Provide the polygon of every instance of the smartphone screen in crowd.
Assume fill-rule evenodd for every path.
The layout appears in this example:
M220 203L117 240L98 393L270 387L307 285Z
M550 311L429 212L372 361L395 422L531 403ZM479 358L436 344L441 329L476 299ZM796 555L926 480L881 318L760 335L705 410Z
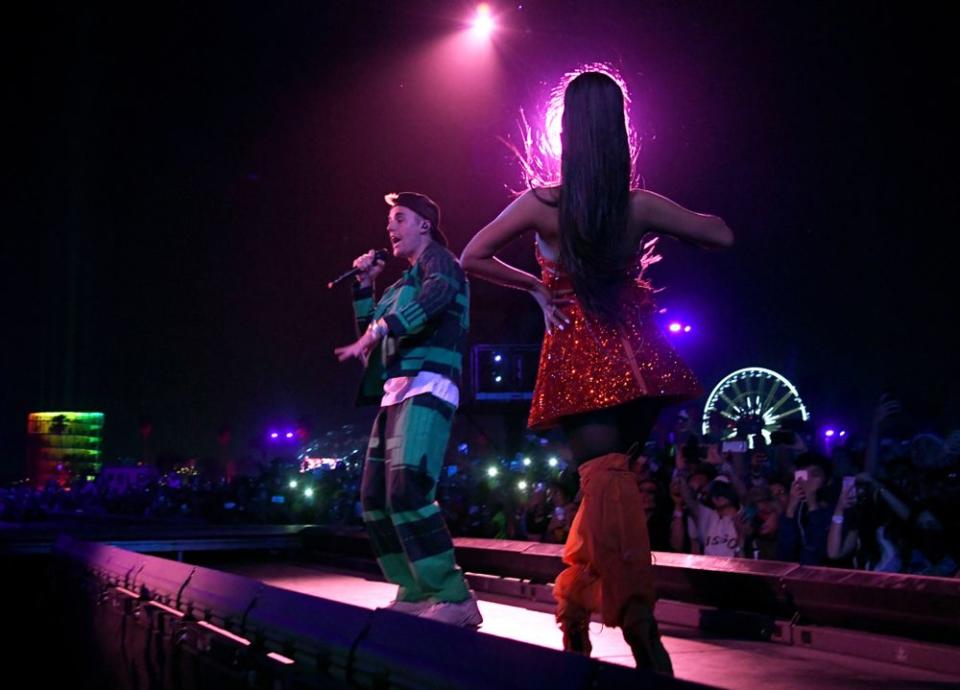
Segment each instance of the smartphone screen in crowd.
M851 495L854 489L856 481L856 476L844 476L842 482L842 495Z

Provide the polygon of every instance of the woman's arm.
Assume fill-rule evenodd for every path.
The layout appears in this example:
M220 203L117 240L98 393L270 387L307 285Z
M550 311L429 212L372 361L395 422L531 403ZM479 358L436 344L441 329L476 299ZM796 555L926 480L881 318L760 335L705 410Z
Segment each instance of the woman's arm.
M854 504L856 492L855 486L846 492L842 492L837 502L831 521L827 537L827 555L829 559L836 560L847 556L855 550L858 536L856 529L849 530L844 536L843 528L845 513Z
M734 237L732 231L720 217L693 212L660 195L644 190L637 190L632 193L631 204L632 219L645 231L671 236L691 242L705 248L728 248L734 245Z
M556 327L562 330L569 321L561 311L562 307L571 303L572 297L552 294L537 277L510 265L496 258L495 254L511 242L532 229L537 229L543 222L543 213L550 209L537 199L532 189L513 201L490 223L478 232L468 243L461 256L461 266L469 274L503 286L527 291L536 301L542 310L547 332Z
M868 483L874 490L876 495L883 499L898 518L905 521L908 520L911 512L910 507L891 492L878 480L874 478L871 474L864 472L856 476L858 480Z
M513 201L492 221L478 232L468 243L464 249L460 259L461 265L468 274L508 287L532 292L542 282L531 274L509 265L497 259L494 255L511 242L532 229L536 229L536 224L539 208L543 204L536 199L531 189Z

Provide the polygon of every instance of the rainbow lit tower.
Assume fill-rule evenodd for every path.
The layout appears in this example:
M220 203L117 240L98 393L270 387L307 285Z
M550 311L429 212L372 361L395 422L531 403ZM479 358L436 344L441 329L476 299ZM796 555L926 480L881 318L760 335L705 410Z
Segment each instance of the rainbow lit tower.
M62 486L77 477L93 477L99 472L102 464L100 457L104 414L99 412L34 412L29 414L27 431L28 475L35 485L43 486L52 479Z

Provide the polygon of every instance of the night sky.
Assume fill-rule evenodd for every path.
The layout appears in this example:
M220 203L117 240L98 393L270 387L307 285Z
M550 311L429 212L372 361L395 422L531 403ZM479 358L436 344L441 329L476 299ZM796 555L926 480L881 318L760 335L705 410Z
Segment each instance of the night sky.
M916 5L783 3L535 1L491 4L502 29L485 48L474 47L462 33L474 5L454 2L169 3L93 9L48 3L6 22L5 63L11 68L7 171L17 195L6 217L2 257L4 327L0 405L0 475L21 470L26 412L33 410L98 410L106 413L105 459L139 454L139 420L152 420L156 450L189 456L213 454L219 427L231 426L237 454L270 425L303 418L317 431L373 417L352 405L360 365L338 365L331 350L353 339L348 288L328 291L325 284L367 249L386 245L384 193L423 190L438 201L454 252L499 211L522 183L515 160L498 137L516 137L519 111L535 112L562 74L584 62L607 61L622 71L632 94L634 123L643 143L638 166L646 186L694 210L722 215L737 236L730 252L705 252L666 240L652 278L663 289L657 301L696 325L679 349L710 389L725 373L749 365L772 367L794 382L816 418L857 428L881 392L891 391L907 405L903 428L958 428L954 235L957 230L956 111L948 108L959 87L950 23ZM529 297L474 281L472 343L537 343L543 326ZM504 258L532 269L532 235L513 245ZM393 260L380 286L404 268Z

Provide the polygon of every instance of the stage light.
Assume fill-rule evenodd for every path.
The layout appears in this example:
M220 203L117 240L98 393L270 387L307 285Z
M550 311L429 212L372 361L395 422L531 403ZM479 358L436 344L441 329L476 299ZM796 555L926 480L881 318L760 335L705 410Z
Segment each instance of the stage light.
M673 333L677 333L680 332L682 327L680 323L674 322L669 325L669 331Z
M280 435L276 432L271 432L269 436L270 436L271 439L277 439L279 436Z
M490 467L487 471L488 476L492 478L496 477L499 473L499 472L498 468L494 467Z
M295 480L291 480L289 483L289 488L292 489L296 489L299 483Z
M293 432L287 432L286 434L286 438L288 439L292 439L294 436Z
M557 467L558 463L558 461L556 457L550 457L548 461L548 465L552 468L553 468Z
M295 663L293 659L284 656L274 652L267 653L267 657L282 664L287 665L291 665Z
M500 354L495 354L493 360L498 363L502 361L502 355Z
M685 325L687 326L684 326L683 330L685 333L689 333L691 330L691 326L689 325Z
M835 430L833 429L829 429L825 430L824 435L829 438L833 437L835 434Z
M304 496L309 499L312 498L314 494L314 490L311 488L306 488L304 491Z
M526 481L522 480L518 482L517 486L519 490L524 491L528 488L528 485Z
M530 466L532 462L531 458L527 457L524 457L522 462L524 466Z
M476 14L472 22L472 31L475 36L479 38L489 38L495 27L495 23L491 13L491 9L488 3L482 3L477 6Z

